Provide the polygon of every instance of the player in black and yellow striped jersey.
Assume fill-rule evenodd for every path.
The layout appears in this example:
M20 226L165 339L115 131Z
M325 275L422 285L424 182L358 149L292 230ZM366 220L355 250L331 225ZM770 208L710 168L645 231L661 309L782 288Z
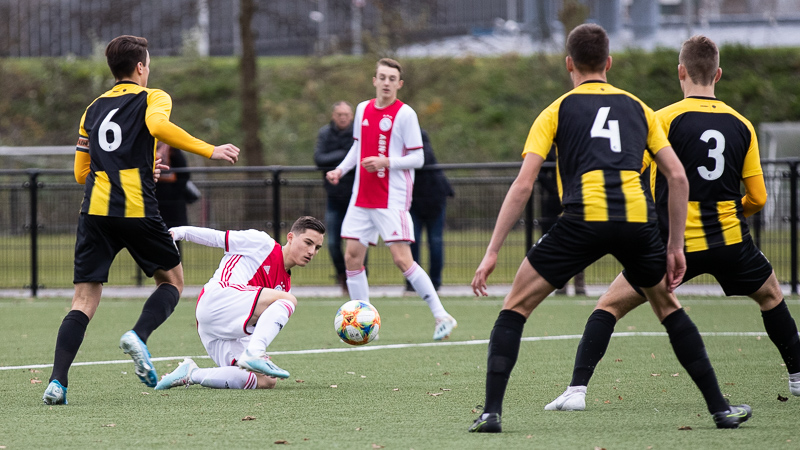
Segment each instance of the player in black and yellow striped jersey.
M715 277L727 295L746 295L758 302L767 334L780 352L789 375L789 391L796 396L800 396L800 343L796 324L783 298L780 286L770 263L752 241L745 219L760 210L766 202L767 194L760 163L756 134L750 122L714 95L715 83L720 80L719 56L715 43L705 36L693 36L682 45L678 75L685 98L660 110L656 113L686 171L690 186L685 242L687 269L683 283L701 274L710 274ZM588 320L576 358L570 388L587 387L596 365L604 355L616 322L633 309L646 301L641 290L626 279L627 274L623 272L600 298L597 307ZM653 172L654 166L650 165L643 176L654 193L659 220L663 224L668 214L665 205L668 189L662 178ZM744 183L745 195L741 196L740 188ZM662 238L666 238L662 225Z
M486 295L486 280L495 267L499 249L529 199L536 176L551 147L555 144L558 181L564 212L555 224L529 252L519 268L491 334L488 355L484 412L468 430L475 432L501 432L502 404L510 374L517 360L524 325L533 310L555 289L603 255L612 254L622 263L631 278L642 286L657 316L665 327L676 355L702 393L718 427L734 428L749 417L749 407L731 407L722 395L699 332L671 291L678 285L685 269L683 242L689 185L682 167L650 108L630 94L607 83L606 73L613 63L608 50L608 37L602 27L592 24L577 26L568 36L566 65L575 87L543 111L534 122L523 152L524 162L502 205L490 243L471 284L476 295ZM669 184L670 233L666 250L659 237L652 201L646 196L639 177L646 151L653 155ZM578 401L585 409L585 390L569 397ZM739 418L729 419L731 413L740 414Z
M158 382L146 344L148 337L174 310L183 288L183 272L178 251L160 215L155 195L155 181L163 168L155 158L157 140L212 159L236 163L240 149L230 144L215 147L192 136L169 121L172 105L170 96L162 90L147 88L150 61L146 38L120 35L109 43L106 49L107 62L116 82L113 88L92 102L81 118L74 168L76 181L86 186L79 219L75 252L74 277L75 290L71 310L64 319L58 332L53 369L43 400L47 404L65 404L69 369L80 346L86 329L100 302L103 283L107 282L110 265L123 247L128 251L147 276L155 279L157 288L146 302L135 326L121 338L120 347L133 358L136 372L142 382L152 387Z

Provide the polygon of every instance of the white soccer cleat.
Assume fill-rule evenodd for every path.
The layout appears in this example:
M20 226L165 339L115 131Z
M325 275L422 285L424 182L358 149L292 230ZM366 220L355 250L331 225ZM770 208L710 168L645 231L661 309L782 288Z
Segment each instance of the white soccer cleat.
M544 410L549 411L581 411L585 410L585 392L568 392L566 391L553 401L545 406Z
M791 394L795 396L800 396L800 380L796 381L791 381L790 379L789 384L789 389Z
M434 332L433 336L433 340L437 341L445 339L449 337L452 332L457 326L457 322L452 316L448 316L443 318L437 318Z
M164 375L155 387L155 390L162 390L169 389L173 387L183 386L187 386L191 385L191 376L193 371L199 368L197 364L190 358L186 358L173 372Z

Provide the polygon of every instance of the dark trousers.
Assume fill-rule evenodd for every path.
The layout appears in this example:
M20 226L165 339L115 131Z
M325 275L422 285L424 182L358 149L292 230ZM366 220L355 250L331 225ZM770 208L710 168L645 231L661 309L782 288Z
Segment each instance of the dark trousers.
M429 253L430 265L427 271L435 288L438 290L442 283L442 273L444 261L443 232L446 215L446 209L442 208L440 213L433 217L423 218L415 212L413 208L410 211L414 225L415 233L415 243L410 245L414 261L421 265L420 261L420 243L423 237L423 229L427 229L427 241Z

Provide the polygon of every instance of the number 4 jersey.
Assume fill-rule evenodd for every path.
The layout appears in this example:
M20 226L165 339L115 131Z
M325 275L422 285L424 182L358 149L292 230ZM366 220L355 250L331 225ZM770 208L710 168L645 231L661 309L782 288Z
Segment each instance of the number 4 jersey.
M535 153L544 159L554 146L556 154L558 188L565 214L587 221L647 222L656 220L652 199L645 194L640 177L646 148L653 154L670 145L661 127L657 125L654 112L636 97L605 82L588 81L582 84L555 101L538 116L531 128L522 154Z
M153 178L156 144L156 134L168 139L174 147L210 157L214 147L193 137L169 121L172 105L170 96L162 90L144 88L132 82L122 81L90 104L81 119L75 165L76 179L81 182L80 174L85 172L84 164L88 164L88 172L85 176L85 189L81 212L93 215L120 217L155 217L159 215Z

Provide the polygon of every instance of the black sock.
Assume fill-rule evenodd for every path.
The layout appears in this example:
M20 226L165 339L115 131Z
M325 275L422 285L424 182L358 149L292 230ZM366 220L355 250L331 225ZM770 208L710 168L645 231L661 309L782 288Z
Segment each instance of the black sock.
M779 351L786 365L787 371L791 374L800 372L800 340L796 324L784 300L774 308L768 311L762 311L761 313L766 332Z
M720 412L728 409L728 403L721 393L715 373L706 352L703 341L696 326L683 309L679 309L665 318L662 323L668 333L672 346L677 358L700 390L706 402L710 413Z
M616 319L614 315L604 310L595 309L587 321L584 332L579 344L577 352L573 372L573 376L569 386L587 386L592 376L596 366L605 354L616 323Z
M486 400L484 408L484 413L502 413L502 404L510 374L517 360L523 328L526 321L525 317L514 311L502 309L496 321L491 334L488 349L488 356L486 386Z
M68 387L68 372L75 357L83 341L86 329L90 320L88 316L83 312L79 310L71 310L64 318L58 332L55 351L53 370L49 381L58 380L64 387Z
M174 310L179 301L180 295L176 287L167 283L162 283L158 287L151 295L145 303L143 309L137 322L133 329L142 341L146 343L151 333L163 323L164 323Z

